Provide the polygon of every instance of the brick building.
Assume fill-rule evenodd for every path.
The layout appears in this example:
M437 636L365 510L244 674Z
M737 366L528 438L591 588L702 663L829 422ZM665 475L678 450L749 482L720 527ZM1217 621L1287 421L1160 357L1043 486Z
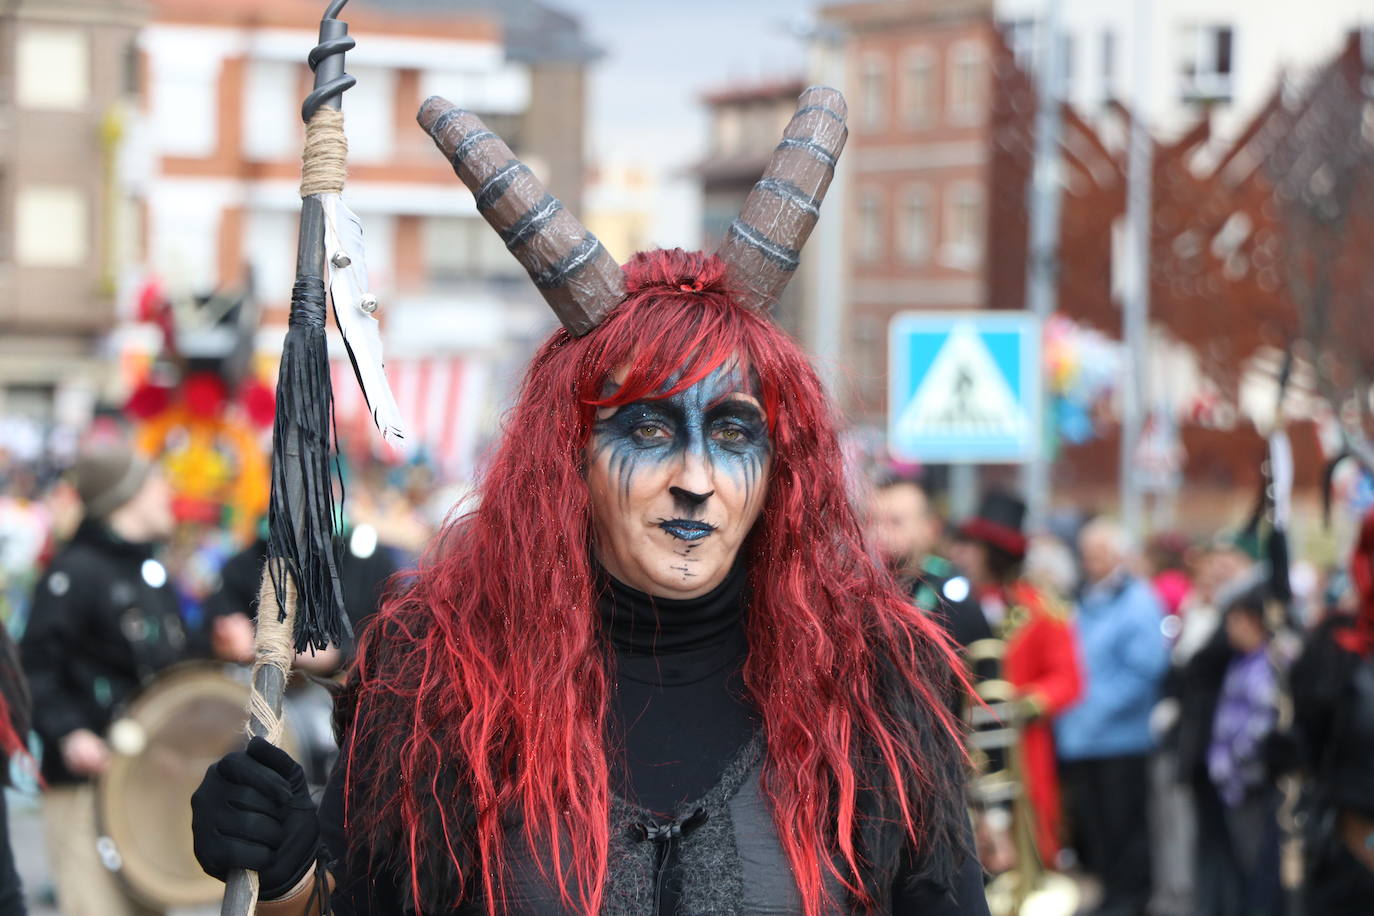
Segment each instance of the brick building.
M847 92L851 107L847 220L846 408L860 425L880 426L886 405L886 330L892 314L919 309L1018 309L1024 307L1028 234L1027 191L1031 171L1036 94L1031 78L1018 61L1015 22L1000 22L1001 6L991 0L891 0L829 6L824 15L847 35ZM1324 148L1348 150L1361 135L1360 99L1373 55L1355 36L1335 61L1304 78L1286 80L1229 136L1219 136L1206 116L1156 142L1153 167L1151 305L1146 404L1176 424L1189 498L1178 517L1216 522L1218 509L1247 503L1255 487L1274 396L1274 377L1289 342L1313 332L1311 310L1296 302L1283 247L1311 236L1284 227L1275 174L1307 163L1306 181L1320 176ZM1110 98L1086 115L1065 105L1061 143L1063 167L1056 301L1061 314L1119 339L1127 137L1132 113ZM1112 405L1102 404L1094 440L1060 450L1053 468L1056 501L1110 509L1117 499L1119 442ZM1339 293L1331 320L1343 323L1342 343L1361 339L1353 305L1374 286L1368 267L1349 247L1372 216L1352 211L1330 278ZM1313 424L1293 426L1299 485L1309 497L1322 463ZM1322 414L1310 367L1299 361L1288 410ZM1015 479L1008 469L984 469L983 476ZM1298 181L1289 175L1287 195L1293 198Z
M909 0L838 5L827 8L824 15L848 34L848 93L851 109L848 147L847 318L850 333L844 360L852 373L846 402L852 418L877 425L886 407L886 331L891 316L904 310L1024 308L1027 240L1027 185L1031 171L1035 93L1031 81L1018 66L994 18L992 0ZM1106 317L1111 310L1111 228L1125 206L1121 162L1086 122L1066 108L1062 147L1065 169L1058 301L1070 314Z
M583 151L585 69L598 53L584 38L576 21L529 0L508 3L365 0L348 5L345 16L358 43L345 62L358 84L344 95L343 109L350 148L345 198L363 221L371 285L380 299L389 373L411 436L407 437L457 474L469 469L489 411L488 399L552 318L499 238L477 214L472 197L414 121L421 100L438 93L481 116L571 209L580 210L585 165ZM304 56L315 43L321 5L313 0L152 0L153 19L141 33L142 111L130 153L139 163L126 177L142 204L143 274L175 296L248 285L266 310L258 351L267 355L280 345L294 272L302 127L298 108L312 81ZM335 381L345 415L361 405L354 386Z
M696 169L702 188L702 250L713 251L719 246L732 222L740 213L749 192L761 177L784 129L796 110L798 97L808 83L799 77L732 86L706 93L702 98L709 111L710 134L706 158ZM772 311L777 321L799 339L810 339L812 329L815 259L803 258L796 275L790 282Z
M346 93L344 109L350 145L348 197L367 225L371 268L384 292L405 294L519 271L506 252L498 259L469 196L413 121L423 97L438 92L481 114L571 207L579 206L583 169L581 68L591 54L584 44L576 69L554 48L552 61L536 58L537 49L524 47L518 57L505 43L502 20L483 5L375 0L348 7L351 33L361 41L348 56L348 70L359 83ZM251 265L261 297L279 303L289 291L294 251L294 219L302 128L296 112L311 80L303 55L312 45L318 4L301 0L249 0L207 5L189 0L155 0L156 17L140 38L148 77L145 98L151 170L146 182L149 266L173 283L230 285L241 281L245 265Z
M143 0L6 0L0 3L0 412L25 414L42 421L79 419L90 407L104 371L96 353L99 341L116 321L116 283L120 260L127 251L123 199L115 177L121 114L138 94L135 34L149 11Z

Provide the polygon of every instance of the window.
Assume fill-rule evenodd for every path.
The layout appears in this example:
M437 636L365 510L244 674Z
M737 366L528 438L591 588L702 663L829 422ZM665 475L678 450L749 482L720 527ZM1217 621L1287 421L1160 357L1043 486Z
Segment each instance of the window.
M247 257L252 269L252 275L255 292L264 298L272 300L282 297L290 290L295 276L295 263L294 250L297 233L297 215L287 210L253 210L248 216L245 238ZM367 238L371 241L375 236L370 217ZM368 244L368 261L372 260L372 245Z
M1061 93L1067 94L1074 84L1076 43L1072 34L1065 32L1059 35L1059 43L1060 65L1061 69L1060 80Z
M902 201L901 218L900 222L901 230L900 241L902 259L909 263L921 263L927 260L932 240L931 235L930 195L926 186L914 186L908 190Z
M77 267L84 263L88 255L88 214L87 201L79 188L65 186L28 185L16 191L14 241L16 262L21 265L36 267Z
M480 217L469 219L477 238L475 253L475 266L477 274L484 279L507 278L518 278L524 276L523 268L505 244L500 235L495 231Z
M717 108L714 121L715 129L715 152L720 155L732 155L738 152L741 146L741 140L742 130L739 110L731 106L725 105Z
M244 154L251 160L291 159L299 155L300 140L298 87L300 83L299 65L294 62L255 59L248 62L246 69L242 111L243 125L242 141Z
M524 117L520 114L505 113L473 109L474 112L490 130L503 140L509 147L530 166L529 156L523 152L525 133ZM531 169L540 175L540 172L531 165Z
M142 78L142 62L141 53L136 40L130 40L125 47L122 57L121 64L123 72L123 89L125 96L136 97L143 91Z
M1101 55L1100 59L1101 97L1104 102L1116 99L1115 84L1115 72L1116 44L1114 32L1110 29L1104 29L1101 35Z
M887 84L887 69L885 60L875 52L864 56L861 72L862 125L866 130L878 130L886 126L888 101Z
M347 93L345 127L350 159L361 162L386 160L392 154L395 131L395 115L394 111L396 71L379 67L361 66L349 64L349 72L357 78L357 84Z
M874 261L879 259L883 252L882 199L879 193L873 190L868 190L861 193L858 203L858 211L857 254L860 259L866 261Z
M479 217L433 217L425 220L423 229L424 267L428 282L438 285L457 282L470 278L475 274L477 237L479 230L487 228Z
M937 102L935 82L935 54L930 48L922 47L908 51L904 61L900 102L907 126L921 126L930 123L934 118Z
M450 67L421 70L419 74L419 98L426 98L432 95L440 95L462 108L483 114L484 122L486 113L519 114L529 109L531 96L531 73L526 65L510 61L496 67L478 63L464 52L455 50Z
M983 215L983 192L980 186L971 182L960 182L952 185L946 195L946 242L942 249L942 259L948 266L965 269L973 269L977 264L982 254L982 243L985 230Z
M1032 18L1021 18L1009 21L1004 27L1004 36L1006 43L1012 51L1017 64L1023 71L1030 71L1035 63L1037 22Z
M432 217L425 220L423 231L424 268L428 282L437 286L520 274L520 266L496 233L479 216L465 217Z
M953 46L949 61L949 82L948 103L951 120L960 123L975 123L981 118L984 99L985 60L982 48L973 42L962 42Z
M87 35L76 29L37 27L24 27L19 33L15 56L16 101L20 107L34 109L77 111L87 106L91 89L90 74L90 50Z
M752 154L769 154L775 147L778 139L782 134L782 130L777 128L779 112L770 110L768 106L756 103L748 106L743 113L745 129L743 151ZM789 121L791 114L796 110L794 105L785 106L793 110L787 112Z
M219 82L222 60L215 55L199 53L158 53L150 55L151 103L150 119L154 149L164 156L207 157L213 154L219 141Z
M1230 101L1234 92L1233 79L1234 29L1228 25L1195 25L1185 26L1181 43L1182 55L1180 70L1181 81L1180 94L1184 101L1204 102L1209 101Z

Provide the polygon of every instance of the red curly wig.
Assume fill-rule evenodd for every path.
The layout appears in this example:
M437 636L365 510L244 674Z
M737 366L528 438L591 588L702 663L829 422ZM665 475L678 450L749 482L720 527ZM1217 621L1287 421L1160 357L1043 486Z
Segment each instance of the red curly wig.
M713 256L674 250L638 254L626 266L628 296L600 328L580 339L558 330L536 354L480 485L478 507L448 524L404 591L388 599L364 638L339 725L345 731L347 824L351 844L404 882L418 912L440 912L482 894L491 913L499 910L507 828L518 823L531 849L546 849L570 909L598 913L608 869L609 783L605 723L610 678L596 603L589 494L583 478L584 456L595 409L682 390L734 358L758 378L770 428L773 456L764 511L745 545L752 590L744 680L763 721L767 748L762 782L808 916L822 912L828 872L862 908L881 907L901 861L912 848L929 869L945 873L963 838L962 753L948 702L958 664L937 628L911 606L867 552L845 487L841 452L824 391L801 349L770 321L737 305L724 285L723 263ZM625 365L629 373L612 398L602 399L604 379Z

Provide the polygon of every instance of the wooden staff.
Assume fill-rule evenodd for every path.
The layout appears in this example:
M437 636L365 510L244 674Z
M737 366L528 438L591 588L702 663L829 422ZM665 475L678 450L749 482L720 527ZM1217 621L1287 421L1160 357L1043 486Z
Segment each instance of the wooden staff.
M344 73L343 54L355 44L337 15L348 0L332 0L319 25L319 44L310 52L309 63L315 73L314 88L303 104L302 116L307 125L301 188L302 208L298 240L297 271L278 381L272 460L272 490L269 517L268 557L263 573L258 611L253 686L249 707L248 733L278 744L282 733L281 703L292 660L297 651L340 643L346 631L334 535L334 484L338 469L332 455L332 390L325 333L325 217L321 196L342 191L346 154L341 107L342 93L356 81ZM258 881L256 873L239 869L228 876L221 916L247 916L256 910Z

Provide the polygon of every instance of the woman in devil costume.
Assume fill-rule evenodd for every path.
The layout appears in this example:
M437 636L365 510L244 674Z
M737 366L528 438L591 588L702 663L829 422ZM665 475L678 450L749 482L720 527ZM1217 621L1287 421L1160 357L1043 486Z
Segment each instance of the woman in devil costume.
M419 118L565 324L536 354L480 488L480 504L441 534L405 590L388 600L365 636L338 714L342 754L317 814L294 762L261 740L213 765L193 802L197 857L212 875L242 866L259 871L264 913L803 914L866 912L985 915L980 866L970 852L959 733L947 701L961 683L948 643L869 556L845 488L841 451L823 389L803 353L766 315L796 264L844 140L844 102L835 90L808 89L767 171L718 255L660 250L637 255L622 269L475 117L432 98Z

